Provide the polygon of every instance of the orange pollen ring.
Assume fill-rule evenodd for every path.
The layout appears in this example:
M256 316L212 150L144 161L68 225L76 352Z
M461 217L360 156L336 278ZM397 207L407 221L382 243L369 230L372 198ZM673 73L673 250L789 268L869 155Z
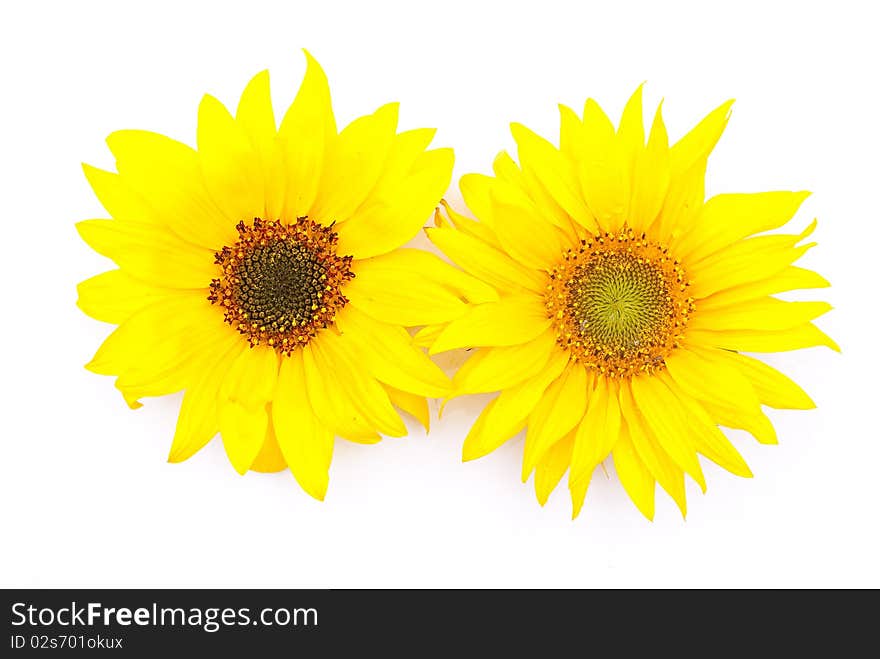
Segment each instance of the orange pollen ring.
M671 256L666 247L624 227L619 233L601 233L581 241L580 246L564 252L562 261L550 271L545 297L548 316L554 321L559 345L570 352L574 359L601 374L611 377L629 377L642 373L652 373L665 368L665 358L678 346L690 315L695 309L694 299L688 295L689 284L680 262Z
M215 253L215 262L220 270L219 276L210 282L209 301L223 308L225 321L249 340L250 346L267 345L286 355L309 342L320 330L329 327L335 320L336 314L348 301L341 291L345 283L355 276L351 269L352 256L339 256L336 252L338 237L331 227L318 224L305 217L300 217L289 223L255 218L252 223L240 222L237 226L239 241Z

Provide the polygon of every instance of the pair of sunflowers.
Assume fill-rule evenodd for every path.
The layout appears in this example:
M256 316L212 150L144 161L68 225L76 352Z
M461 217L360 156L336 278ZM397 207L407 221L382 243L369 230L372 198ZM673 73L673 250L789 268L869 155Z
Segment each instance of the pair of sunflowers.
M774 352L835 343L810 321L831 308L824 302L787 302L773 296L785 291L829 285L819 274L792 265L813 243L803 244L816 222L797 234L764 234L789 222L806 193L723 194L704 201L706 160L728 121L730 102L719 107L671 147L659 108L645 136L640 89L628 101L617 129L596 103L588 100L581 115L562 105L559 147L518 124L512 125L519 161L502 152L494 162L494 176L470 174L460 180L464 200L478 221L462 216L440 201L450 182L454 157L451 149L428 149L434 130L397 131L397 105L387 105L337 130L324 71L309 55L300 91L278 127L273 113L267 72L259 73L246 87L234 116L211 95L199 106L197 150L155 133L123 130L108 137L118 174L84 166L87 178L112 219L87 220L76 225L84 241L119 267L80 283L78 305L91 317L118 325L86 367L95 373L116 376L116 386L133 409L141 398L185 391L168 460L183 462L219 433L230 461L238 473L290 470L307 494L324 499L335 437L366 444L407 433L400 410L429 427L427 397L450 398L473 393L500 392L479 415L463 443L465 461L485 455L525 429L522 479L532 476L542 505L566 472L575 516L581 509L594 469L610 456L624 489L642 513L652 519L657 482L686 514L685 474L706 489L698 453L738 476L750 476L749 467L718 427L743 428L764 444L777 440L763 407L810 409L812 400L789 378L743 352ZM451 380L427 355L463 348L474 350ZM454 265L427 251L401 247L417 235L433 211L436 224L426 234Z

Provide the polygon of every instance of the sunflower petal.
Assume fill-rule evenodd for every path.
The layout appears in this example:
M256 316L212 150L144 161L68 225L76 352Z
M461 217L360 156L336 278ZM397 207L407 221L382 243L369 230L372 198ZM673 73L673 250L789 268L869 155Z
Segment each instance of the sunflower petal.
M112 133L106 142L116 158L116 165L123 182L156 212L158 219L184 240L214 251L236 240L235 224L243 218L235 216L235 209L218 206L205 185L201 169L199 154L190 147L160 134L139 130L125 130Z
M247 348L247 344L230 333L228 345L216 353L217 357L211 366L202 370L200 377L188 386L183 398L172 443L167 460L172 463L183 462L200 450L219 432L217 406L220 387L231 365Z
M676 254L683 260L695 262L745 237L780 227L792 218L804 200L809 196L809 192L766 192L753 194L723 194L713 197L706 202L700 221L694 226L693 230L682 236L675 246Z
M357 410L370 425L386 436L401 437L406 435L406 427L392 405L384 388L373 377L364 366L348 337L337 335L331 332L327 332L314 342L313 352L320 351L326 365L332 364L332 372L325 372L326 381L332 381L336 383L335 389L344 400L349 408Z
M413 417L422 425L426 432L430 432L430 414L427 401L424 396L401 390L386 384L382 384L392 404Z
M717 143L726 127L730 117L733 100L728 100L710 113L695 127L672 147L670 151L672 169L676 172L688 171L696 164L706 160Z
M593 224L593 218L580 193L577 175L567 158L549 142L521 124L513 123L510 128L518 147L519 160L524 170L532 172L549 196L569 216L585 227Z
M598 376L588 398L585 413L576 434L569 479L573 484L583 479L589 480L593 469L609 455L620 436L621 421L620 406L618 399L618 387L615 382L602 376Z
M425 225L449 184L454 160L452 149L436 149L422 153L412 170L392 196L376 196L359 208L353 217L339 227L339 250L343 253L351 254L358 258L366 258L386 253L404 244L416 236Z
M77 285L78 298L77 304L87 315L98 320L110 323L121 324L140 309L173 294L172 290L155 287L136 279L117 269L102 273L82 282Z
M508 195L502 193L500 188L494 188L492 199L492 211L496 219L495 230L505 251L517 261L533 269L544 270L552 268L563 252L563 243L556 228L548 222L542 219L534 208L524 206Z
M500 446L523 428L527 419L547 388L562 372L568 362L568 355L561 351L555 351L544 371L534 377L504 391L485 408L471 428L463 444L462 455L463 461L469 461L486 455Z
M446 292L472 303L478 303L498 301L499 297L495 289L486 283L456 268L435 255L420 249L402 248L387 254L355 263L356 273L366 279L374 278L385 281L398 280L400 286L405 286L426 299L430 299L439 293ZM425 324L423 321L415 324Z
M752 473L743 458L718 428L711 417L698 401L677 387L677 383L665 372L659 376L678 399L690 419L692 432L691 437L697 451L731 473L743 477L752 477Z
M497 302L491 302L472 306L462 315L448 324L431 347L430 353L434 354L457 348L493 346L510 346L530 341L548 329L552 321L547 316L543 301L540 297L534 295L505 297Z
M701 306L689 321L688 329L725 330L754 330L769 331L789 329L814 319L831 310L831 305L826 302L789 302L770 297L765 297L728 306L706 309Z
M534 484L537 499L542 507L547 501L549 496L559 483L569 466L574 440L574 433L569 434L551 446L537 465L535 473Z
M667 132L662 118L661 107L657 109L647 146L639 151L634 166L632 189L632 196L629 207L628 222L638 234L653 223L663 207L671 179L670 170Z
M152 225L112 220L88 220L77 223L76 228L83 240L97 252L113 260L128 274L157 286L184 289L206 289L218 271L211 251L184 242Z
M329 482L329 471L334 445L333 433L319 422L313 411L306 393L306 379L301 352L297 351L282 361L279 372L275 400L272 406L272 421L278 444L286 462L300 486L310 495L323 502Z
M219 428L227 455L234 468L242 475L249 470L266 440L269 418L267 407L271 401L275 390L279 365L276 350L260 345L241 353L231 365L220 387L217 400Z
M616 472L625 490L640 512L649 520L653 520L655 511L655 496L656 482L652 474L639 457L629 433L628 427L624 425L621 429L620 437L613 447L612 454Z
M732 330L720 331L694 330L687 333L688 342L698 346L719 348L747 352L778 352L796 350L809 347L826 346L837 352L841 352L839 346L813 323L807 323L795 327L776 331Z
M265 214L265 189L258 156L253 146L227 109L214 97L205 94L199 107L197 139L200 164L206 187L217 204L225 209L227 213L239 219L248 219Z
M529 342L513 346L495 347L477 351L456 373L453 379L454 396L500 391L538 374L546 365L555 347L555 335L551 332L545 332Z
M529 417L522 467L522 481L526 481L529 475L551 446L572 430L581 420L587 405L587 372L580 364L570 364L558 379L549 386Z
M414 346L412 338L403 328L377 321L349 305L337 317L337 324L341 332L356 346L365 365L374 376L383 383L408 392L433 397L446 395L451 390L451 383L442 371L419 349Z
M690 475L700 486L704 492L706 488L705 480L698 460L690 441L691 430L679 402L665 385L657 377L634 377L630 382L632 397L642 414L646 424L651 430L664 450L684 472Z
M753 300L774 294L799 289L823 288L830 286L829 282L816 272L795 266L790 266L769 278L722 290L700 300L699 306L701 310L705 310L728 306Z
M399 107L397 103L390 103L380 108L373 113L356 119L327 144L326 155L322 180L309 215L324 223L347 220L368 196L380 177L391 150L396 131Z
M449 228L430 228L425 231L430 240L454 262L472 275L505 292L522 293L529 291L542 293L546 285L545 277L535 270L524 267L504 253L488 245L481 240L461 231Z
M321 182L320 173L325 169L325 146L336 137L336 127L326 75L318 63L308 52L304 50L307 62L306 72L295 99L283 117L278 133L278 140L287 172L287 194L285 198L284 217L289 220L309 215Z
M277 139L277 130L271 98L268 71L264 70L253 77L243 92L236 111L235 119L250 142L258 157L263 180L265 197L264 218L279 219L283 214L286 183L284 176L283 154Z
M814 409L815 404L806 393L793 381L772 367L756 359L737 353L725 352L725 357L734 363L742 374L749 380L762 404L779 409Z
M420 271L409 269L403 277L401 268L389 268L381 261L355 261L352 268L355 278L346 284L345 293L353 307L377 320L404 326L414 326L441 323L460 317L467 312L468 307L457 292L426 277L420 277Z
M626 425L626 429L639 458L654 478L676 503L680 510L683 517L687 515L687 504L684 483L684 473L663 449L637 409L629 386L620 386L621 413Z

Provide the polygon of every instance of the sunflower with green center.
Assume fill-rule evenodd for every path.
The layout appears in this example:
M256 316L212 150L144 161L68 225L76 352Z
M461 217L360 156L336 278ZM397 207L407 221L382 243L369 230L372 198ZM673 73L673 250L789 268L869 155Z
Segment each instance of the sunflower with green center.
M433 243L464 270L494 287L500 300L473 304L464 316L420 330L416 340L434 353L460 348L477 348L453 378L453 395L500 392L484 409L464 440L463 460L482 457L525 429L522 481L533 473L537 499L543 505L567 470L574 517L580 512L594 470L610 455L623 487L643 515L653 519L657 482L686 514L685 474L706 490L699 454L738 476L751 477L749 467L718 426L748 430L760 443L776 443L776 434L761 406L804 409L815 405L792 380L745 352L776 352L821 345L838 348L812 321L831 308L824 302L786 302L774 296L785 291L829 286L820 275L792 264L814 244L803 242L815 228L815 221L799 234L766 233L789 222L808 193L723 194L704 200L706 162L728 120L731 102L721 105L671 148L659 107L646 140L640 87L627 103L617 129L594 101L588 99L582 116L562 105L559 148L518 123L512 125L519 163L503 151L494 162L494 176L471 174L460 180L464 201L480 221L468 219L447 208L428 232Z
M325 74L307 53L307 71L296 98L277 127L271 104L267 72L257 74L245 89L234 117L216 98L205 96L198 109L197 150L155 133L131 130L112 133L108 139L118 174L85 166L86 176L112 219L87 220L76 225L84 241L119 267L80 283L78 305L91 317L118 325L86 367L94 373L117 376L116 385L133 409L141 398L185 391L169 458L172 463L188 459L220 432L228 457L237 472L291 470L297 481L313 498L324 499L335 436L366 444L407 433L397 409L408 412L428 427L427 397L448 394L450 380L412 340L405 326L444 322L465 313L467 302L498 300L495 290L425 252L398 248L419 232L449 184L454 155L450 149L426 150L435 132L429 128L397 132L398 107L391 103L337 131Z

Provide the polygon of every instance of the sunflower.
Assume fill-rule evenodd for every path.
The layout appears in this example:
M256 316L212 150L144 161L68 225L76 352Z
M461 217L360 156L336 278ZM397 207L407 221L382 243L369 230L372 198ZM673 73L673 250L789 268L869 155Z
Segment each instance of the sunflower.
M484 456L524 429L523 482L533 473L537 499L543 505L567 470L574 517L580 512L594 470L610 455L623 488L644 516L653 519L657 482L686 514L685 474L706 490L699 454L738 476L751 477L749 467L718 426L748 430L760 443L777 443L775 432L762 407L806 409L815 405L792 380L745 352L776 352L835 343L810 321L830 309L826 302L788 302L774 296L788 290L828 286L825 278L792 264L814 244L803 242L815 228L815 221L798 234L766 233L788 223L808 194L804 192L723 194L704 200L706 162L728 120L731 102L719 106L671 148L659 107L646 140L640 87L627 103L617 129L594 101L587 100L582 117L562 105L559 148L518 123L512 125L519 163L503 151L494 162L494 176L470 174L460 180L464 200L479 222L448 209L427 232L435 245L466 271L496 288L499 301L473 304L465 316L422 329L416 339L433 353L459 348L477 348L453 378L453 395L500 392L484 409L464 440L463 460Z
M410 413L428 429L427 397L448 394L451 382L413 341L404 326L443 322L466 312L468 302L498 299L494 290L423 251L398 248L419 232L449 184L454 155L450 149L426 150L434 135L432 128L397 132L398 105L389 104L337 131L325 74L308 52L306 73L296 98L277 127L271 104L267 71L256 75L246 87L234 116L214 97L204 96L198 111L197 150L153 132L127 130L111 134L107 140L119 173L83 166L90 184L112 219L87 220L77 225L80 236L95 250L119 266L78 284L78 306L93 318L118 325L86 366L94 373L117 376L116 385L132 409L140 406L140 398L185 390L168 461L185 461L220 433L228 458L237 471L277 472L288 466L303 489L318 500L325 496L335 435L361 444L407 433L397 409Z

